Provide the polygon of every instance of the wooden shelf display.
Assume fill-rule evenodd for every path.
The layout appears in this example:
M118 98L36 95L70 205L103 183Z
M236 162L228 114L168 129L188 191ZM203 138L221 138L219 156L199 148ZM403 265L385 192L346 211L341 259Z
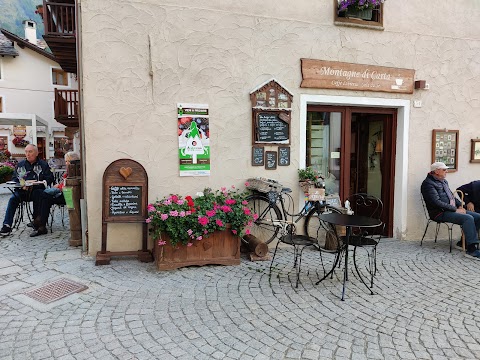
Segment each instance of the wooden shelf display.
M434 129L432 133L432 162L441 162L445 163L450 171L458 171L458 152L459 130Z

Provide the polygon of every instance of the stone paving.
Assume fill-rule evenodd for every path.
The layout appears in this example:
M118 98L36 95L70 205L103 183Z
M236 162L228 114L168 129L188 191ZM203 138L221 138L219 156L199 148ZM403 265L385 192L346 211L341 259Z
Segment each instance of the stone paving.
M318 252L308 249L304 252L300 285L296 289L292 252L287 248L279 249L273 274L269 276L269 262L251 262L244 256L240 266L216 266L194 267L165 272L156 271L153 264L144 264L132 259L114 259L109 266L95 267L93 258L82 255L80 249L68 247L69 232L55 219L53 233L35 238L28 237L30 230L23 225L10 236L0 239L0 359L226 359L480 359L480 326L476 302L480 297L479 273L480 262L465 258L459 250L448 251L448 240L428 241L421 248L418 241L382 240L378 250L378 274L372 296L351 272L345 302L341 302L341 272L337 271L334 277L315 285L320 273ZM64 277L85 285L88 289L46 305L24 296L25 291ZM0 212L2 217L8 196L0 194Z

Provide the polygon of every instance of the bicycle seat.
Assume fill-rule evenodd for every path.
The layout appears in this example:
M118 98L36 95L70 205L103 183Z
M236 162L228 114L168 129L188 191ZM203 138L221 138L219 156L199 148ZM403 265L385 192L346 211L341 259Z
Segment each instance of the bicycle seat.
M282 192L285 193L290 193L292 192L291 188L288 188L282 187Z

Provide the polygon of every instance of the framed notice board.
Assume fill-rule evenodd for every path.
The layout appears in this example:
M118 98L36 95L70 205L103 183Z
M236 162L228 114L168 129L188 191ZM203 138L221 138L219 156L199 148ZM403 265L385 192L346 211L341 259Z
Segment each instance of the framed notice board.
M278 146L278 165L281 166L289 166L290 164L290 147L284 147L280 146L279 148Z
M441 162L445 163L450 171L458 171L458 150L459 130L434 129L432 133L432 162Z
M253 146L252 149L252 166L264 166L264 160L265 162L264 155L264 147L257 146Z
M275 170L277 167L277 152L275 151L266 151L265 167L266 170Z
M253 134L254 144L290 144L290 112L283 111L260 110L256 109L252 112L254 113L253 126Z

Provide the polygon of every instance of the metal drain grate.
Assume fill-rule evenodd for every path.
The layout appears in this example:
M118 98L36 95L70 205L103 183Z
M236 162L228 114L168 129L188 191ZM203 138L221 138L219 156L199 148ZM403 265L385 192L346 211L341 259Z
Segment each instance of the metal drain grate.
M30 290L24 294L36 300L45 304L48 304L70 295L84 290L88 288L88 287L82 284L77 283L67 279L60 279L45 285L36 289Z

